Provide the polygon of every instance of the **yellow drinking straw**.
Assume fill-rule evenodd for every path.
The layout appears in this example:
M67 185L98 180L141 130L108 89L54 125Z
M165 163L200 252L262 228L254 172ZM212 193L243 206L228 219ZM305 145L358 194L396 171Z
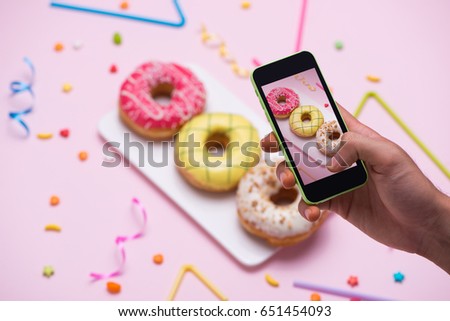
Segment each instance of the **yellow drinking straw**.
M180 270L175 280L174 284L168 297L168 301L173 301L177 293L184 276L187 272L191 272L195 276L215 295L222 301L227 301L228 299L205 277L192 265L183 265Z
M423 151L450 180L450 172L444 165L427 147L412 131L400 118L386 103L377 93L370 91L365 94L362 100L359 104L354 114L357 119L366 103L370 98L374 98L384 109L394 120L406 133Z

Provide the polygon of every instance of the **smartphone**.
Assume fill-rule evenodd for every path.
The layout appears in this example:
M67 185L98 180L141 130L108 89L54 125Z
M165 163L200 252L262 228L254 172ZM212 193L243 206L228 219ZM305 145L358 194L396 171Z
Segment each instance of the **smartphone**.
M360 160L338 173L331 172L326 168L332 158L344 144L341 140L342 134L348 131L347 127L332 96L313 55L304 51L259 67L253 71L251 78L254 88L284 155L288 166L294 174L296 182L302 194L304 201L309 204L317 204L323 202L364 185L367 180L367 173L364 163Z

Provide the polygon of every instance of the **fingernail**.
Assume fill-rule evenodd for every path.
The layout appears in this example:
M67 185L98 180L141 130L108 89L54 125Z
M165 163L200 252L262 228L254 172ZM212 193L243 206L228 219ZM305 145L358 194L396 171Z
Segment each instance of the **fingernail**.
M279 178L283 186L284 186L284 180L285 180L287 175L286 174L284 171L282 172L281 173Z
M311 209L307 208L304 212L305 216L309 221L310 217L310 216L312 212Z
M334 157L330 160L330 164L328 165L327 166L328 169L332 169L336 167L337 165L337 161Z

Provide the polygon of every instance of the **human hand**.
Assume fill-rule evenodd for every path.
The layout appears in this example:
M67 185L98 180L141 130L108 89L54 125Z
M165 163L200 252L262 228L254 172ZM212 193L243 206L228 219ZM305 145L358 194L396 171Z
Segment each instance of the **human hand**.
M335 212L374 239L391 247L418 254L426 257L450 273L450 198L439 191L424 175L408 154L400 147L360 122L339 104L340 111L350 131L343 134L342 139L345 143L332 160L328 167L329 171L338 172L343 170L360 159L365 162L368 173L368 181L364 186L348 193L336 197L317 206L309 206L304 202L299 202L299 211L307 220L314 221L320 218L320 210L329 210ZM283 161L277 168L277 175L285 189L295 187L295 179L293 173ZM267 152L276 152L280 149L274 134L270 133L261 142L262 149Z

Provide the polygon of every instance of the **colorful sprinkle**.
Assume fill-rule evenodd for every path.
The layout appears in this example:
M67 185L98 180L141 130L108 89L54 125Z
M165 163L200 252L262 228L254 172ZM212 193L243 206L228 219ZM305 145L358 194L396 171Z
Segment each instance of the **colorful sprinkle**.
M80 50L83 46L84 45L82 41L78 40L79 41L75 41L73 45L73 49L78 50Z
M129 3L126 1L122 1L120 5L120 8L124 10L128 9L129 7Z
M253 58L252 61L253 65L257 67L263 64L256 58Z
M64 83L62 87L63 92L67 93L71 92L73 88L71 84L69 83Z
M54 275L54 270L52 266L46 265L48 266L44 266L43 271L43 275L48 278L49 278Z
M335 44L335 48L338 50L342 50L344 46L343 42L341 41L336 41Z
M112 64L109 69L110 73L116 73L117 71L118 70L116 65L114 64Z
M61 232L61 227L55 224L49 224L45 226L45 231Z
M37 136L38 139L47 140L47 139L51 139L53 136L53 134L51 133L38 133Z
M161 254L157 254L153 256L153 261L154 263L159 265L163 263L164 259L163 255Z
M245 78L249 77L250 73L249 69L241 67L233 56L229 51L226 43L221 37L214 33L210 33L205 26L202 26L201 31L201 39L204 44L209 47L214 49L218 49L218 54L226 63L230 64L231 69L235 75Z
M121 45L122 41L122 35L121 37L120 33L116 32L115 34L114 32L113 39L114 44L119 45Z
M326 103L324 105L325 108L329 107L329 105L330 104Z
M59 42L57 42L54 46L54 50L57 52L59 52L63 50L64 48L63 44Z
M251 7L251 3L248 1L242 1L241 6L242 9L249 9Z
M78 156L81 161L83 161L87 160L88 156L88 153L86 151L82 151L80 152L79 152Z
M68 138L70 133L69 129L62 129L61 131L60 129L60 133L59 131L61 137Z
M354 287L358 285L359 284L358 277L354 276L350 276L347 281L348 284L352 287Z
M310 300L313 301L321 301L321 296L317 293L312 293L310 297Z
M399 272L397 272L393 274L394 280L397 283L402 283L405 277L403 273Z
M375 83L380 82L381 78L373 75L367 75L366 78L368 81L375 82Z
M117 283L113 282L107 282L107 291L112 294L117 294L121 292L121 285Z
M268 274L266 274L265 277L266 282L270 285L274 287L278 287L279 286L279 282L275 280L275 279Z
M50 205L53 206L57 206L60 202L60 198L58 196L54 195L52 197L51 195L50 201Z

